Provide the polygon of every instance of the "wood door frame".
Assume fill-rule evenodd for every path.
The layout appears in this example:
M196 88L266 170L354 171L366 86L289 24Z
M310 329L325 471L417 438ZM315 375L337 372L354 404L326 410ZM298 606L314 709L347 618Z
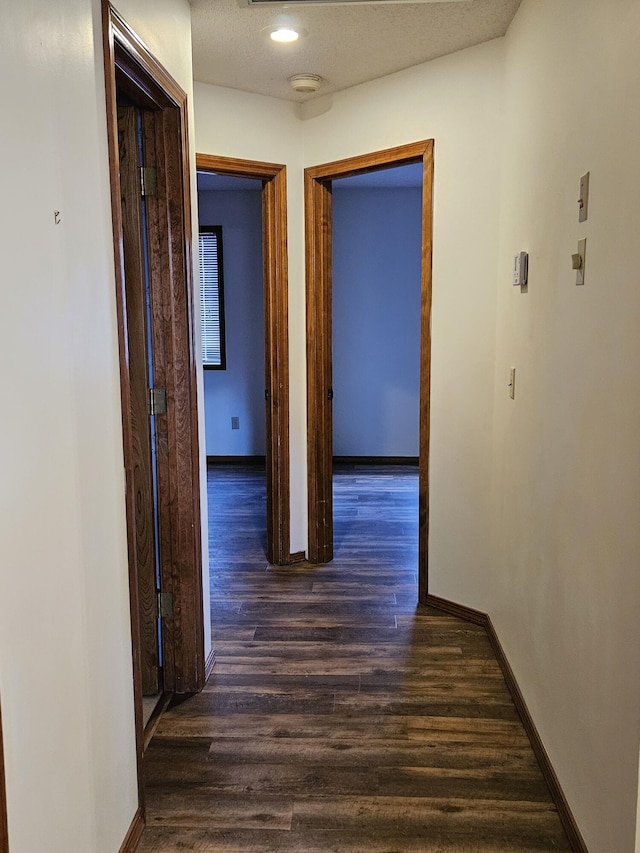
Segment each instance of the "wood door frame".
M270 563L286 566L295 560L290 553L290 481L288 315L288 284L286 167L282 165L199 153L195 155L197 171L214 172L230 176L263 180L262 213L264 289L265 363L265 397L268 404L266 418L267 535L267 557Z
M137 614L138 603L135 545L135 513L132 470L133 425L131 419L128 361L117 115L117 91L123 91L146 112L148 141L154 148L158 193L148 206L149 241L152 245L150 278L157 385L166 389L167 407L158 436L158 478L162 589L173 596L173 615L163 621L163 662L165 689L180 693L199 691L205 684L205 672L198 428L191 236L191 209L187 96L108 1L102 0L107 126L114 249L124 457L126 484L126 511L129 565L135 720L140 808L144 810L142 767L143 735L140 660L141 645Z
M8 826L8 822L6 798L6 787L4 765L4 754L3 743L2 724L1 707L0 709L0 853L9 853Z
M315 563L328 562L333 556L332 447L332 214L331 181L381 169L416 163L423 164L421 274L420 413L419 444L419 520L418 599L425 604L428 591L429 470L431 339L432 259L434 140L425 140L305 169L305 212L307 343L307 405L309 560Z

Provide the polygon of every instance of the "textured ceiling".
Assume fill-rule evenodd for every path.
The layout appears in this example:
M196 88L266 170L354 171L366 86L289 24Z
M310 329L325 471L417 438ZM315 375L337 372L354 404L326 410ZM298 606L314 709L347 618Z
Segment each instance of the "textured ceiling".
M504 35L522 0L462 0L458 2L440 2L332 5L315 4L284 6L242 6L238 0L192 0L192 30L195 80L299 102L350 87ZM275 45L264 30L285 23L304 28L308 34L292 45ZM318 74L325 81L316 95L302 95L291 90L287 78L303 72Z

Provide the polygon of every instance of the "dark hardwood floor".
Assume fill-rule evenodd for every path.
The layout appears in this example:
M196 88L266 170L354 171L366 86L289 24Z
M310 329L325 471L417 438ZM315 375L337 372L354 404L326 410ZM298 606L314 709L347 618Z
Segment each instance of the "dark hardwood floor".
M270 568L265 559L265 500L263 472L235 467L219 467L209 472L212 625L217 661L206 689L166 711L145 755L147 826L139 850L211 853L314 853L360 851L369 853L507 851L526 853L571 849L483 628L417 605L417 471L400 467L370 467L365 470L346 466L335 477L335 560L327 566L300 565L285 569Z

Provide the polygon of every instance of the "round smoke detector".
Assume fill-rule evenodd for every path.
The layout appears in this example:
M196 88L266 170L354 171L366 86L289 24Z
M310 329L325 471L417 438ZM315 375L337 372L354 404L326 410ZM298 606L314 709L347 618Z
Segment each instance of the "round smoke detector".
M307 94L316 92L319 88L322 82L322 78L318 75L309 73L300 73L289 78L289 82L292 89L299 93Z

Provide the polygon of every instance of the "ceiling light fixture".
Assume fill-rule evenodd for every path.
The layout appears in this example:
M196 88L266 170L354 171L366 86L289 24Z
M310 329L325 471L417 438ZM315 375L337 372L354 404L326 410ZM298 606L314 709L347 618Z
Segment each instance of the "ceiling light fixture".
M285 27L280 27L270 32L270 38L274 41L280 43L292 43L298 40L300 33L293 29Z

